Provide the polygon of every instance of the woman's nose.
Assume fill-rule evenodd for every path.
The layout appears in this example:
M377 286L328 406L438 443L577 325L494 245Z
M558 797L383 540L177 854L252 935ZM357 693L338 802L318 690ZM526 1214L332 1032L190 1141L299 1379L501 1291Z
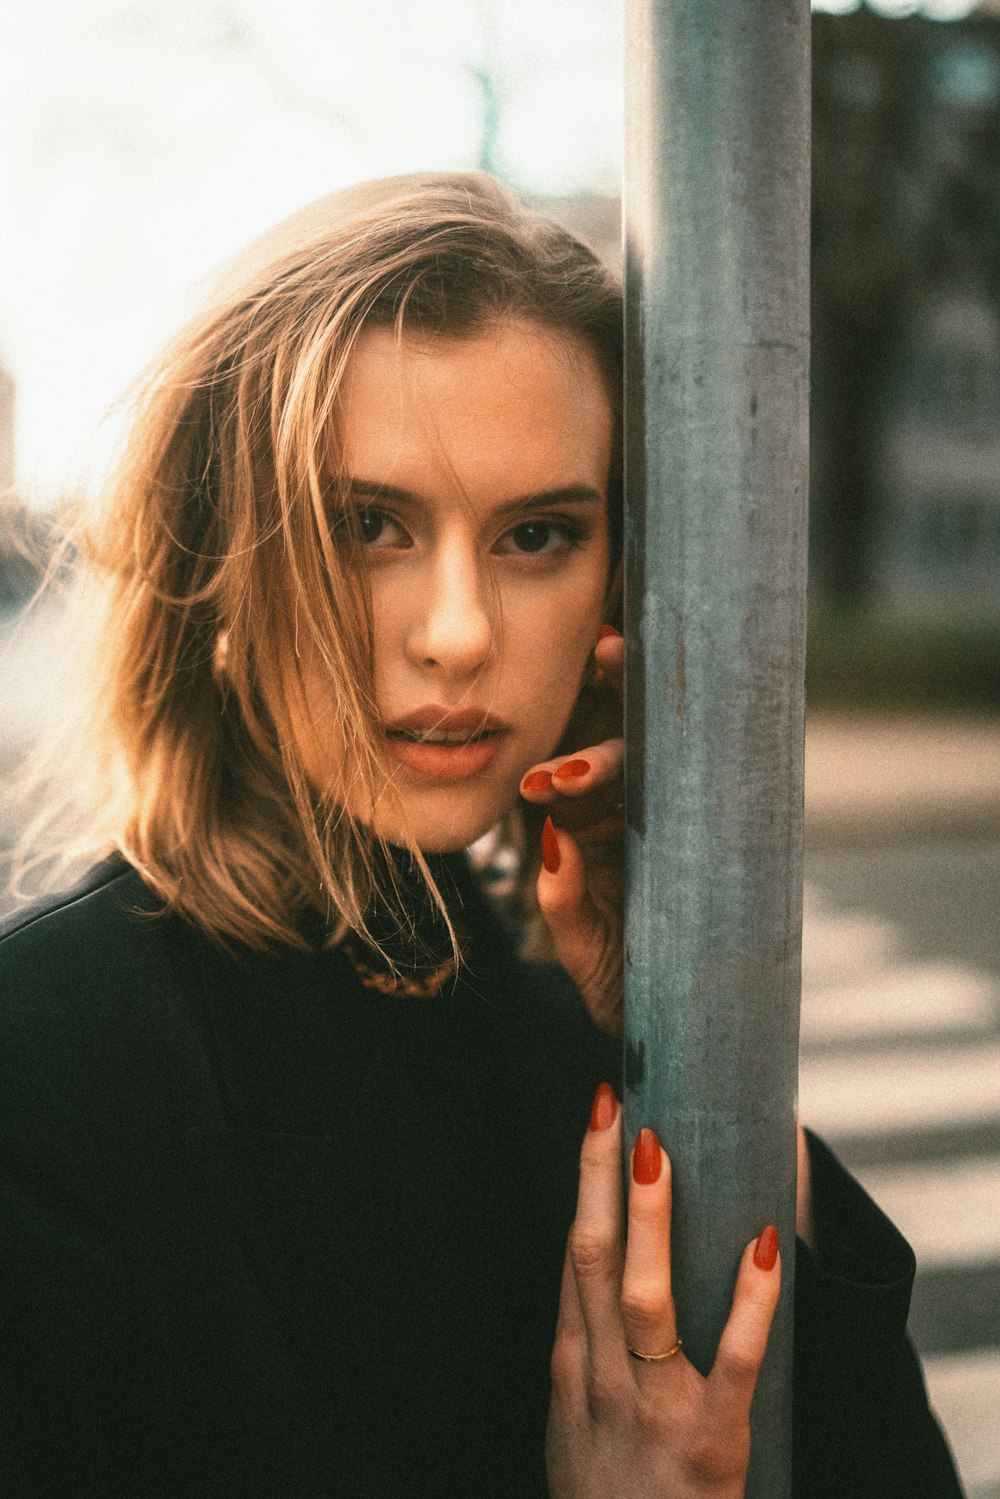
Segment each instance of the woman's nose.
M448 674L461 677L482 669L489 657L493 643L493 599L490 579L482 559L471 546L442 545L425 573L410 629L409 652L416 665L437 667Z

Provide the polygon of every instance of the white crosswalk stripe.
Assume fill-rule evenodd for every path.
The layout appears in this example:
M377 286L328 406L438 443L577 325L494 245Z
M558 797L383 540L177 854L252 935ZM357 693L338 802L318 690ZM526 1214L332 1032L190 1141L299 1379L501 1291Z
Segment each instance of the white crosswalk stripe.
M909 1165L897 1168L860 1168L859 1173L865 1187L911 1242L922 1268L979 1264L1000 1261L1000 1154L937 1164Z
M984 1030L995 1025L1000 1012L1000 980L958 965L941 963L898 963L877 971L877 992L873 993L872 972L856 974L845 980L813 986L802 1015L802 1037L804 1046L824 1042L871 1041L946 1032Z
M969 1499L994 1499L1000 1491L1000 1464L997 1459L1000 1406L1000 1351L978 1350L960 1355L938 1355L925 1358L924 1363L930 1399L957 1452L961 1457L962 1475Z
M977 1047L935 1048L913 1054L884 1043L875 1046L864 1056L812 1057L804 1067L799 1088L802 1116L833 1140L854 1133L879 1131L894 1133L938 1126L1000 1120L1000 1042Z

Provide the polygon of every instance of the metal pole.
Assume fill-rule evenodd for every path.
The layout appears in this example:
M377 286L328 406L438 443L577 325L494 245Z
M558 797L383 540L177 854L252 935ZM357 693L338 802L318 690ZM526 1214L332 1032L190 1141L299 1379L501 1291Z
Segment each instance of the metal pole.
M673 1160L675 1191L673 1265L679 1329L692 1362L707 1373L728 1311L740 1249L767 1221L778 1222L783 1248L783 1297L756 1398L749 1496L782 1499L790 1492L791 1333L801 892L803 699L808 400L810 0L629 0L627 45L626 282L626 1110L629 1146L643 1123L655 1126Z

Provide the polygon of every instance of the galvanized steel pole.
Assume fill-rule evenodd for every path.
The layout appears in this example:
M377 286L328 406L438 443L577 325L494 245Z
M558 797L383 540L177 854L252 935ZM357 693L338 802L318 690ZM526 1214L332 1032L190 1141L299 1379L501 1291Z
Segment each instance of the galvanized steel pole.
M749 1496L782 1499L790 1492L791 1340L801 890L803 693L807 491L810 0L628 0L626 195L626 1111L629 1145L643 1123L657 1128L674 1164L673 1265L679 1329L692 1362L708 1371L728 1311L740 1249L767 1221L778 1222L784 1251L782 1304L755 1402Z

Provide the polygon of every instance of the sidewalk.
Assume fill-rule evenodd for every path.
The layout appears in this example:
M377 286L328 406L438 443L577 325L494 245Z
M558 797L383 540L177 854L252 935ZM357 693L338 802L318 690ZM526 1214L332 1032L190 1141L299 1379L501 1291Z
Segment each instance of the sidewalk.
M955 715L900 716L835 712L809 715L806 754L806 917L804 926L801 1099L803 1113L833 1145L914 1246L918 1265L909 1326L923 1360L930 1396L953 1448L969 1499L1000 1499L1000 1447L997 1440L1000 1378L1000 952L996 916L1000 876L1000 719Z
M877 716L820 711L808 715L805 758L806 834L809 843L883 839L896 841L917 835L1000 836L1000 719L967 716Z

